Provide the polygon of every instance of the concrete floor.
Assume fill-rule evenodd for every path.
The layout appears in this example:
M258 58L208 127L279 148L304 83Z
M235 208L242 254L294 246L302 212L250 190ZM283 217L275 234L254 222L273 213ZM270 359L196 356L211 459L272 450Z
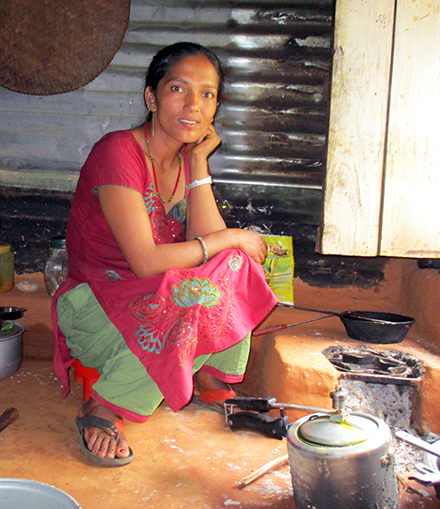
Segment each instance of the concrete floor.
M66 399L62 399L60 382L55 377L52 364L53 341L50 317L50 300L45 291L41 273L16 277L16 282L27 278L39 281L40 291L26 295L15 288L11 292L0 294L0 306L19 306L28 309L21 321L27 329L24 335L24 361L19 371L13 376L0 381L0 413L10 407L18 408L20 417L0 434L0 449L2 453L0 477L30 479L53 485L69 494L85 509L191 508L227 509L276 508L295 509L289 467L285 465L267 474L244 489L237 489L234 485L241 479L272 460L287 453L286 442L271 439L249 432L233 432L228 429L222 416L206 409L192 405L175 414L163 404L146 424L126 423L126 433L135 454L134 463L118 469L102 469L88 463L81 453L73 422L82 400L82 386L72 380L72 392ZM440 507L440 500L435 499L433 488L424 488L419 484L409 481L405 487L401 485L401 507L411 509Z

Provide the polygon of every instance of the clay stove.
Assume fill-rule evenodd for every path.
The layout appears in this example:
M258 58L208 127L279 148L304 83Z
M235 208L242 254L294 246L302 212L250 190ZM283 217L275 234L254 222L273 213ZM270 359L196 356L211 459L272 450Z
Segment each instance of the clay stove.
M395 438L394 431L398 429L410 432L418 426L418 419L415 403L417 391L425 369L423 363L412 355L395 349L376 350L368 346L354 347L337 346L328 348L322 352L325 356L341 374L339 385L347 390L348 394L346 404L347 410L364 412L377 416L386 422L392 431L393 437L392 447L396 462L396 473L404 473L415 468L415 464L423 461L423 455L420 450Z
M376 350L370 347L353 347L338 346L328 348L322 352L341 374L340 385L346 388L349 393L347 401L347 406L350 410L370 413L384 420L390 427L408 430L417 423L417 417L413 411L416 392L424 372L424 367L422 362L412 355L401 351L392 349Z

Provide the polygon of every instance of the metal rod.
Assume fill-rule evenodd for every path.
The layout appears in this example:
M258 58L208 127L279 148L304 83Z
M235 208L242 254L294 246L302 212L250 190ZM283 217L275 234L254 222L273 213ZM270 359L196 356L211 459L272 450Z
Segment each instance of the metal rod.
M307 406L294 404L293 404L274 403L270 405L271 409L290 409L301 410L313 413L317 413L332 414L338 412L333 409L327 409Z
M326 314L330 316L339 316L340 314L341 313L330 311L320 310L312 308L303 307L301 306L293 305L292 308L295 309L306 311L319 313L324 314Z
M435 449L432 445L425 441L406 432L399 430L395 431L396 437L421 449L435 456L440 457L440 451L435 450Z
M330 315L328 316L324 316L306 320L289 324L284 324L267 328L253 332L252 336L258 336L284 329L293 326L316 321L324 319L328 319L334 315Z

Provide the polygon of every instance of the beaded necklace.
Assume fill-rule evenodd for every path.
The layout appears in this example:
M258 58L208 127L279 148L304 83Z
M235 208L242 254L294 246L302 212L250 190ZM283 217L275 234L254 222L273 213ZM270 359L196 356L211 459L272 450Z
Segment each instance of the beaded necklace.
M161 203L165 205L171 202L173 199L177 190L180 179L182 167L182 156L180 150L178 153L179 166L179 170L175 186L171 196L168 200L163 200L159 191L156 172L154 164L154 159L150 149L149 142L147 136L147 128L145 122L144 129L144 134L147 147L148 155L151 161L153 172L154 182L157 196L161 202Z

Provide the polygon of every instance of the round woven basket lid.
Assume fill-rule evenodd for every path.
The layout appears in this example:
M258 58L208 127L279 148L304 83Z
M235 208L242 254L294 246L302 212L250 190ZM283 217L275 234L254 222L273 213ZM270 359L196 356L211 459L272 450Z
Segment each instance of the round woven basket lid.
M90 82L105 70L121 46L128 24L130 13L130 0L0 0L0 85L16 92L34 95L50 95L63 93L78 89Z

